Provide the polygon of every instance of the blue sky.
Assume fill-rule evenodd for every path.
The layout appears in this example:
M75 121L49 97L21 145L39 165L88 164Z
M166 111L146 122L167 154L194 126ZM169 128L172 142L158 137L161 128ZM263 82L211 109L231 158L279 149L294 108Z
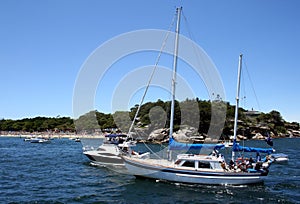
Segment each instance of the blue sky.
M1 0L0 5L0 71L0 118L13 119L40 116L55 117L59 115L73 117L72 107L73 93L75 83L81 68L87 58L97 47L116 36L132 31L143 29L168 29L175 12L175 7L179 5L183 6L183 13L188 23L182 20L182 34L189 37L192 32L192 39L205 50L216 66L222 79L226 94L226 100L234 104L238 59L238 55L242 53L255 90L254 95L251 86L245 75L242 92L247 97L241 101L242 107L249 109L253 108L265 112L276 110L281 111L284 120L300 122L300 97L299 93L300 61L300 15L299 11L300 2L296 0L271 0L219 1L215 0L197 1L162 1L158 0L146 1L128 1L68 0L62 1L56 0L48 1L28 0L24 1L12 0ZM154 64L156 54L150 52L148 57L143 53L136 56L131 56L116 63L106 76L111 83L118 83L110 80L114 76L118 75L119 79L133 67ZM95 109L104 112L110 112L110 93L114 90L110 87L101 87L101 82L95 98ZM196 93L202 99L208 99L206 94ZM163 66L167 66L168 56L163 61ZM151 93L147 100L157 100L156 96L151 99ZM134 104L139 102L132 99Z

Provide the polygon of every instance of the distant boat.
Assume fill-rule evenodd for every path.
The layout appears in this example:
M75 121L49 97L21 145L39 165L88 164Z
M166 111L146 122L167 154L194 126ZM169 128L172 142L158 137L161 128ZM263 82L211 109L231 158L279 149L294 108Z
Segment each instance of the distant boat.
M226 148L231 147L233 146L233 142L229 141L225 141L225 143L223 140L221 144L225 144L224 145Z
M31 141L32 137L27 137L23 139L25 140L23 141L30 142Z
M75 138L74 141L77 142L81 142L80 138Z
M50 139L46 138L34 137L36 138L31 138L30 141L30 143L49 143L52 141Z
M133 157L130 155L123 156L128 173L140 177L150 178L152 179L179 183L200 184L208 184L225 185L227 184L238 185L258 183L262 182L262 178L268 175L269 169L271 162L267 157L265 162L257 161L246 161L243 157L239 163L235 161L235 151L273 152L273 149L268 149L245 147L239 146L236 142L236 138L238 114L240 78L242 55L240 55L239 61L237 94L236 101L235 119L234 126L234 138L232 152L232 161L228 165L222 155L218 153L217 149L223 148L225 145L211 144L189 144L176 142L172 136L174 117L175 92L177 61L177 53L179 37L179 27L181 8L177 8L177 21L173 69L171 110L169 142L169 153L173 150L196 149L207 148L212 150L212 154L208 155L186 154L179 154L175 160L176 161L170 161L171 156L169 156L169 160L165 159L158 159L146 158L142 159Z

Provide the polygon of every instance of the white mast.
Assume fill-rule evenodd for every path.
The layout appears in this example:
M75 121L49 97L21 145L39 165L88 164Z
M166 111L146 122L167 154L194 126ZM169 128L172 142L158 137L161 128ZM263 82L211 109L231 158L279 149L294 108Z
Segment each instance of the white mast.
M233 140L234 145L236 144L237 132L237 126L238 116L239 102L240 86L241 71L242 67L242 55L241 53L239 57L238 74L237 86L236 99L235 115L234 124L234 142ZM232 151L232 158L233 162L235 158L235 153L236 152Z
M178 55L179 36L180 26L180 19L182 7L178 7L176 10L177 17L177 21L175 34L175 44L174 53L173 64L173 68L172 87L172 95L171 106L170 125L169 138L172 138L173 132L174 120L174 116L175 98L176 78L177 67ZM171 153L170 151L169 159L171 159Z

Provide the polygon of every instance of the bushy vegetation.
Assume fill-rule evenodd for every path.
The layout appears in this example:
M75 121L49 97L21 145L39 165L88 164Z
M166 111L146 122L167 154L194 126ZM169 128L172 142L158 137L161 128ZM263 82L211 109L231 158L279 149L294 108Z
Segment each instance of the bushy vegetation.
M0 120L0 131L20 131L33 132L56 131L70 132L79 131L93 132L96 130L104 130L114 128L124 132L128 131L131 123L139 106L136 105L129 110L131 111L119 111L112 114L107 114L96 111L98 110L91 111L74 120L69 117L60 117L52 118L42 117L28 118L17 120L4 119ZM227 102L217 101L212 102L210 101L196 99L188 99L180 102L176 101L175 105L174 120L174 129L175 131L179 129L180 125L187 125L197 127L200 134L207 134L211 125L217 126L219 124L211 124L212 115L211 114L213 105L216 112L217 112L213 117L218 118L219 111L221 114L221 109L226 110L226 119L222 131L224 135L229 135L233 134L233 123L235 107ZM256 127L263 126L276 134L281 133L286 133L286 126L299 127L299 123L286 123L279 112L274 110L269 113L260 113L254 116L249 116L246 111L240 108L239 111L239 120L242 121L239 125L240 129L246 130L250 127ZM170 101L165 101L159 100L155 102L148 102L141 106L135 125L141 128L148 126L152 122L151 126L160 128L169 127L170 109ZM220 122L217 120L212 120L216 123ZM159 121L156 125L154 121ZM194 106L198 106L196 110Z
M3 131L16 131L33 132L38 131L36 132L55 131L73 131L75 130L73 121L71 118L67 117L58 117L54 118L42 117L37 117L33 118L27 118L19 120L4 119L0 120L0 130Z

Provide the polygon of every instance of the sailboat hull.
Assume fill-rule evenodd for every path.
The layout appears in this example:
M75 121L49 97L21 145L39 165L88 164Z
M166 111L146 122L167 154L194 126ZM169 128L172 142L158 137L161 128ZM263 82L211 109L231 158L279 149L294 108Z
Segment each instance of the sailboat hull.
M266 176L262 173L252 173L240 172L242 173L219 171L211 171L191 170L187 170L169 166L147 164L147 162L140 161L132 158L127 157L123 157L126 167L130 173L136 176L141 177L172 182L178 183L199 184L224 185L235 185L254 184L263 182L263 177Z

